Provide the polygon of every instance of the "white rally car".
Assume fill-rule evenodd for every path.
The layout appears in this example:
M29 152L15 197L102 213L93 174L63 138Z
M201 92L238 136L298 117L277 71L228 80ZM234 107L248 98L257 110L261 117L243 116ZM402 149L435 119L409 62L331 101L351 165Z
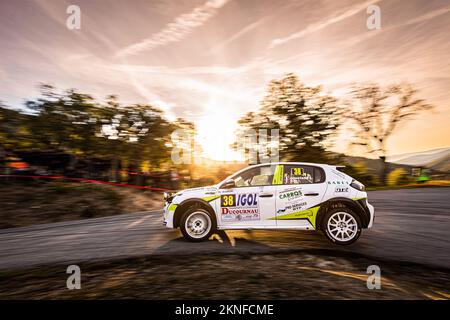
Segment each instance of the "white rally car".
M235 229L277 229L318 230L323 231L327 238L335 243L343 245L352 243L358 239L363 228L371 228L374 220L374 207L368 203L364 185L339 170L341 166L307 163L282 162L251 166L237 172L216 185L183 190L176 193L165 193L164 224L170 228L180 228L185 238L192 241L200 241L208 239L216 230Z

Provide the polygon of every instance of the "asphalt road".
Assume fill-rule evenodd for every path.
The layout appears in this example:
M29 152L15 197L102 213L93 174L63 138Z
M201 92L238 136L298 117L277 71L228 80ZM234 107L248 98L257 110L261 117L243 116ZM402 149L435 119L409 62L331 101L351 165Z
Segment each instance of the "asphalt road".
M311 231L279 231L273 230L231 231L221 232L209 241L201 243L191 243L184 240L178 230L168 229L162 226L162 216L160 211L138 213L108 217L0 230L0 269L22 268L57 263L79 263L87 261L148 255L174 255L182 258L186 255L198 255L200 260L203 255L217 253L274 252L283 249L295 250L310 249L345 251L347 255L360 254L379 259L419 263L442 268L450 268L450 188L423 188L369 192L369 202L375 206L376 217L373 229L364 231L360 239L353 245L346 247L339 247L328 242L322 234Z

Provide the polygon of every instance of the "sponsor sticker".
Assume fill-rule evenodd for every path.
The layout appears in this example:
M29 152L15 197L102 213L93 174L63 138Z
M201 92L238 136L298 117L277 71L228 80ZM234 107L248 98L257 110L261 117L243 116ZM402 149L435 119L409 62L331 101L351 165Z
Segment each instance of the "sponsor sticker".
M299 203L294 203L291 205L291 209L292 211L296 211L301 209L308 204L306 203L308 202L297 202Z
M291 168L291 176L300 176L304 175L304 173L303 168L297 167L293 167L295 168Z
M221 198L221 206L224 207L257 207L258 205L258 195L255 193L251 194L237 194L222 195Z
M349 192L349 188L347 187L336 187L335 192L336 193L345 193Z
M224 207L220 209L222 214L221 216L223 221L248 221L259 220L260 218L259 208L230 208Z
M296 190L288 190L280 192L278 196L280 200L293 201L291 200L297 199L303 196L302 191L298 189L294 189Z
M308 202L303 201L299 202L293 203L283 208L278 209L277 212L278 214L282 214L301 210L305 205L306 207L307 203Z
M328 181L328 184L339 185L349 185L349 182L345 181Z
M309 173L305 172L304 168L300 167L292 167L290 171L290 175L287 173L285 173L284 178L284 180L283 178L285 184L294 184L311 183L313 182L312 175Z
M254 193L244 194L230 194L221 196L221 215L222 221L230 222L233 221L247 221L260 220L260 214L258 206L258 194Z

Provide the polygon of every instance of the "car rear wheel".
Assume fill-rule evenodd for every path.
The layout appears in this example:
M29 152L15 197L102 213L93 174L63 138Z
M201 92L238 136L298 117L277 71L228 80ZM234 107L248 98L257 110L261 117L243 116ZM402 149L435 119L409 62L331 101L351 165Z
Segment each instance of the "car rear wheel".
M358 216L354 212L347 208L344 207L340 208L336 208L329 211L326 215L324 220L325 222L324 229L326 237L332 242L341 245L348 245L356 241L360 237L361 233L361 222Z
M210 213L206 210L198 207L194 207L187 210L184 214L181 221L180 228L183 235L187 240L195 242L203 241L208 239L215 229L215 225Z

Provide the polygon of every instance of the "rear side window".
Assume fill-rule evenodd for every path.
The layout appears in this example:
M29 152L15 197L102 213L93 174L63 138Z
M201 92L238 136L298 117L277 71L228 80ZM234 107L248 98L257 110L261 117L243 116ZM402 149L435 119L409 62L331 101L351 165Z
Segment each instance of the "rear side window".
M298 165L285 165L284 167L283 180L283 184L286 185L309 184L316 183L320 183L325 181L324 171L320 168L312 166Z
M321 183L325 181L325 174L324 170L320 168L314 167L314 183Z

